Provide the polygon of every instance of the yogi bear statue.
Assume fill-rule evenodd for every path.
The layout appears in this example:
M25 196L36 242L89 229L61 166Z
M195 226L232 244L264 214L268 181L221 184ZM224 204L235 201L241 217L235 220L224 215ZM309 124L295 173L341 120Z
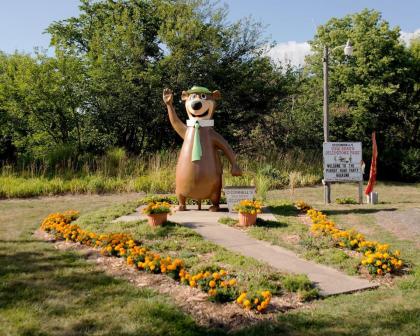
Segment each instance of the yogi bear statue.
M189 90L182 92L182 99L185 103L188 118L186 126L178 117L173 106L173 92L167 88L163 92L163 100L167 107L169 117L171 124L175 130L184 140L179 156L176 171L176 193L179 203L179 210L186 210L186 198L197 199L200 209L202 199L210 199L212 203L209 211L218 211L221 196L222 180L222 166L218 150L222 150L232 165L231 172L233 176L240 176L242 172L236 162L235 155L231 148L225 139L213 129L214 123L213 116L217 99L220 99L220 91L210 92L207 88L195 86Z

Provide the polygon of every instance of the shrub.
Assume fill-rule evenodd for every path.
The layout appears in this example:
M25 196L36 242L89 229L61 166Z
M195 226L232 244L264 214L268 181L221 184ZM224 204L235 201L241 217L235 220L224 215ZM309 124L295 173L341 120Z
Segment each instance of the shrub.
M420 148L411 148L405 151L401 157L401 175L404 180L412 182L420 182Z
M358 202L353 198L349 197L346 197L342 198L336 198L336 203L339 204L358 204Z

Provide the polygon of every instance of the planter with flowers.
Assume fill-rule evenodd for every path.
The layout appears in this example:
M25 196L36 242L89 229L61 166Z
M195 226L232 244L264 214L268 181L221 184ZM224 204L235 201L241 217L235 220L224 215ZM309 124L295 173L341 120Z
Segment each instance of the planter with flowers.
M243 200L233 208L239 213L239 225L244 226L250 226L255 225L257 217L257 214L261 213L262 206L261 202L257 201L249 200Z
M166 222L168 214L171 214L171 205L167 202L149 202L145 208L143 208L142 212L147 215L149 225L153 227L159 226Z

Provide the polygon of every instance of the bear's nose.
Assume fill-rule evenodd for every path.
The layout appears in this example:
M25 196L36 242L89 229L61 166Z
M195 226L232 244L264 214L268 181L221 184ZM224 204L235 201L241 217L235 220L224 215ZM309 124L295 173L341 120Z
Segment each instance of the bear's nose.
M199 101L194 101L191 105L191 106L194 110L198 110L201 109L202 105L203 104Z

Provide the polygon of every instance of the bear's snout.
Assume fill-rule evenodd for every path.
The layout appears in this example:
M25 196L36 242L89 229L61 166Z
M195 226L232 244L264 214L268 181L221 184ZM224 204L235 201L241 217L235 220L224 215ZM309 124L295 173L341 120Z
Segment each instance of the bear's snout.
M191 105L192 109L196 110L200 110L202 108L202 104L201 101L195 101L191 103Z

